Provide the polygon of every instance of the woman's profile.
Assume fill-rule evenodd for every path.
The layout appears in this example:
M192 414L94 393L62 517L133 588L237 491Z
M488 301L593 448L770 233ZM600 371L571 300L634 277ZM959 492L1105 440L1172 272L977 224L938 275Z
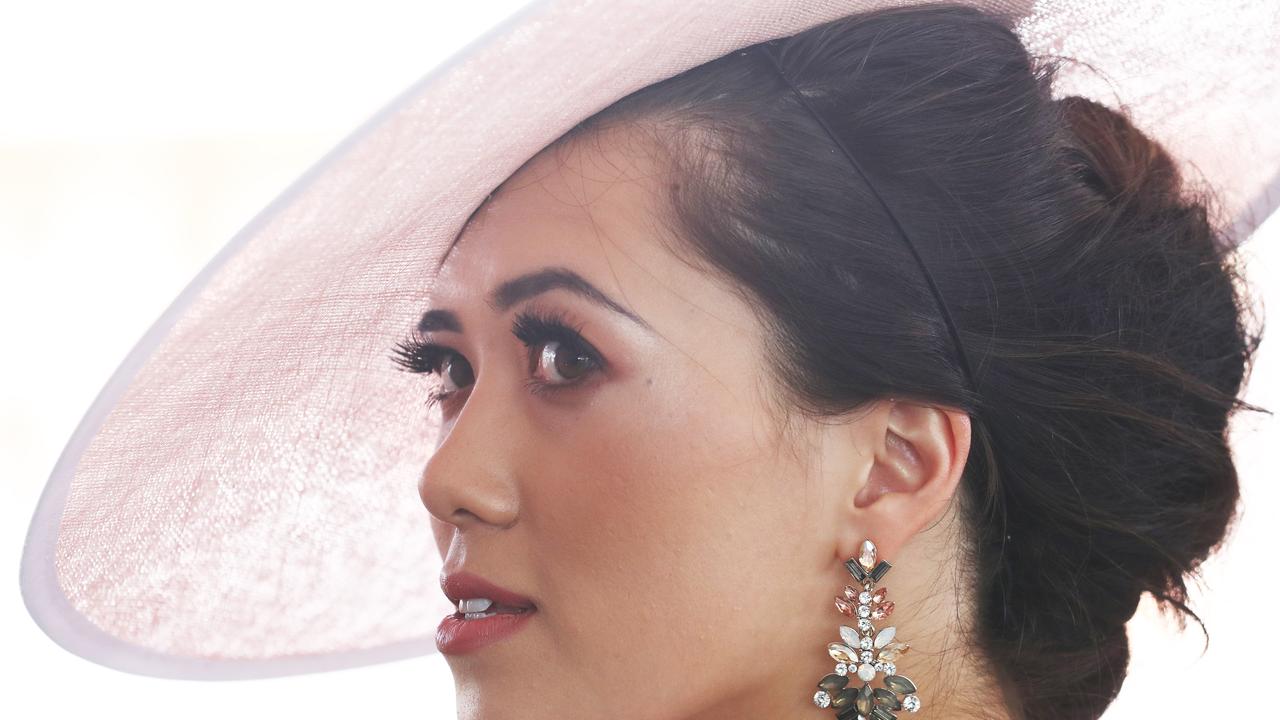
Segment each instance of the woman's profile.
M841 696L839 717L893 717L919 701L854 690L886 672L853 676L883 645L871 622L912 640L897 661L936 717L1097 718L1121 686L1128 656L1125 626L1145 591L1184 611L1184 579L1223 537L1239 496L1224 432L1254 346L1206 200L1186 196L1171 158L1118 113L1082 97L1051 98L1051 66L1036 63L1005 24L968 6L881 10L820 26L775 43L798 88L785 84L758 49L738 51L632 94L577 126L506 181L479 209L446 256L418 332L398 350L406 368L436 375L444 431L419 484L460 612L441 625L441 636L467 717L547 716L588 717L610 697L646 718L802 717L801 679L833 673L820 707ZM873 604L842 561L858 556L867 536L893 560L891 617L836 613L830 597L852 582L847 608ZM861 175L800 102L799 92L853 150ZM815 652L861 621L847 658ZM531 655L540 661L514 678L503 676ZM964 356L978 358L970 388ZM926 276L901 232L927 261Z
M1097 720L1123 687L1130 653L1126 625L1145 595L1194 626L1186 584L1230 532L1241 493L1227 430L1237 410L1263 410L1240 399L1262 334L1233 253L1232 221L1214 187L1188 175L1168 148L1118 108L1054 89L1067 57L1032 53L1009 13L955 2L868 7L743 45L611 99L526 157L424 252L424 203L390 204L376 190L422 200L390 144L360 151L378 183L359 196L371 210L324 230L331 208L318 200L264 220L263 254L295 224L314 229L326 252L289 260L328 280L313 287L278 278L279 302L253 303L248 282L216 282L208 296L282 331L243 337L237 352L271 358L275 341L325 329L361 325L368 307L413 309L410 331L386 334L387 321L340 336L357 346L294 356L284 374L170 363L167 381L197 371L206 387L273 388L257 415L247 399L183 406L238 425L237 467L255 478L256 447L281 452L299 491L275 494L225 471L215 488L183 496L182 508L229 507L240 535L280 533L281 519L337 515L388 543L428 527L447 613L430 617L430 639L453 671L459 718L690 720L814 717L885 720L897 717ZM317 654L362 644L341 623L361 621L365 639L406 640L387 627L422 628L421 607L394 609L396 621L355 612L382 588L373 578L328 605L306 603L305 581L276 588L302 613L281 634ZM390 559L360 547L360 533L339 531L298 562L349 577ZM228 592L221 646L172 630L173 645L257 661L265 657ZM386 477L403 491L407 469L416 481L415 517L366 500L359 478ZM60 571L105 566L92 542L102 523L74 522ZM222 551L218 571L263 585L290 575L288 558L259 573ZM332 171L316 180L320 200L366 189ZM97 452L166 441L122 431ZM341 254L344 231L389 254ZM382 281L413 275L424 281L407 299ZM84 581L80 607L102 606L101 583ZM206 306L197 304L175 332L196 335ZM393 425L400 438L352 439L362 429ZM181 598L198 584L175 573L166 596ZM312 411L322 400L350 404L343 418ZM284 600L256 599L268 618L287 616ZM383 138L411 137L417 126L392 120ZM113 635L144 637L140 612ZM351 383L311 384L331 371L349 373ZM157 379L134 399L168 397ZM466 159L440 151L467 183ZM269 265L248 252L244 273Z

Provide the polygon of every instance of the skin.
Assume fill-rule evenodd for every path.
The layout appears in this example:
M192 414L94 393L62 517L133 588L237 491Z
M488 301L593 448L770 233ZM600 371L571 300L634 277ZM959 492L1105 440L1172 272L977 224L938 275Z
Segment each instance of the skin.
M680 260L659 241L655 218L665 173L636 134L615 127L589 142L578 140L542 151L507 181L468 225L437 276L428 307L455 310L465 331L428 334L466 359L474 379L443 405L442 433L418 485L447 572L463 568L534 599L539 609L521 632L472 653L447 658L456 683L458 716L466 720L617 718L648 720L834 717L810 701L818 680L834 668L825 648L851 620L836 612L832 600L852 578L842 564L870 536L894 567L882 582L898 605L891 622L913 649L900 660L900 672L917 682L925 707L917 717L1004 717L998 689L961 642L969 611L955 558L962 529L955 520L955 491L970 447L970 421L963 412L884 398L838 421L781 423L770 393L777 381L764 362L764 328L733 289ZM553 397L530 394L528 351L510 331L515 312L530 307L564 312L608 364ZM498 314L483 299L502 280L551 265L571 268L652 327L646 328L564 289L554 289ZM539 363L536 373L542 380L564 382L551 363Z

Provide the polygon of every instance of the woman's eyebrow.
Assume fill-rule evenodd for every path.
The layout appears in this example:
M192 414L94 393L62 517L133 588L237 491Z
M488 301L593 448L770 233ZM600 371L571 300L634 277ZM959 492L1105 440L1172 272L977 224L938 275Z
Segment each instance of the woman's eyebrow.
M630 320L652 332L651 326L637 315L626 309L573 270L563 267L547 267L502 282L491 292L486 300L487 305L496 312L504 312L519 302L554 289L565 289L577 294ZM433 309L425 312L419 322L418 330L422 332L441 330L463 333L462 323L456 313L446 309Z

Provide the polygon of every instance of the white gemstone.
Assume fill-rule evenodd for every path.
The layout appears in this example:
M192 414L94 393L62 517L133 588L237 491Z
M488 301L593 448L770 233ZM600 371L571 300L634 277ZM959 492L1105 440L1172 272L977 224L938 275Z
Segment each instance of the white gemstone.
M862 652L860 656L862 663L870 664L874 662L874 655L872 651L868 650Z
M815 705L821 708L825 708L829 706L831 701L830 695L824 690L818 690L813 697L813 701Z
M845 644L852 646L859 646L861 641L857 631L852 627L841 625L839 628L839 632Z
M858 601L862 604L870 604L872 600L872 593L864 590L864 591L860 593L858 597Z
M870 636L866 636L861 638L858 642L859 647L864 650L869 650L873 649L873 641Z
M877 648L881 648L893 640L896 633L896 628L891 626L883 629L878 633L873 644Z
M848 665L843 662L838 662L835 666L834 671L837 675L846 676L848 672Z
M860 631L867 632L871 631L874 628L870 620L865 618L858 619L858 627Z
M910 712L917 712L921 705L920 699L915 694L911 694L904 697L901 702L903 708Z
M878 661L873 664L874 669L878 672L884 672L885 668L884 664Z
M883 664L883 672L887 675L896 675L896 665L892 662Z
M862 618L867 618L871 615L871 610L870 606L866 605L859 605L857 609L857 614Z
M875 678L876 672L873 666L869 664L864 663L858 666L857 676L864 681L869 682Z

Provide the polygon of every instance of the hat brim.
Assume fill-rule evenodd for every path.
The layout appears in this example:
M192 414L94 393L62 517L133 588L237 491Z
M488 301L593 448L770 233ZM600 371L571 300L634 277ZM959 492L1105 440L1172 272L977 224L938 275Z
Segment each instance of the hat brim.
M633 91L739 48L892 2L706 1L580 2L545 0L529 4L440 65L337 146L230 241L150 328L96 398L59 458L33 516L22 558L21 587L28 610L45 633L71 652L103 665L138 674L191 679L253 678L332 670L435 653L434 626L453 608L438 588L441 559L415 486L438 430L423 404L422 385L388 361L389 349L416 320L442 252L485 196L521 164L580 120ZM1121 98L1140 127L1159 139L1195 173L1217 188L1237 241L1263 221L1280 199L1280 56L1273 3L1239 2L1210 12L1193 3L1146 2L1036 3L1029 1L974 2L1021 18L1018 31L1034 53L1072 55L1106 74L1111 86L1083 66L1063 72L1058 92L1086 95L1114 106Z

